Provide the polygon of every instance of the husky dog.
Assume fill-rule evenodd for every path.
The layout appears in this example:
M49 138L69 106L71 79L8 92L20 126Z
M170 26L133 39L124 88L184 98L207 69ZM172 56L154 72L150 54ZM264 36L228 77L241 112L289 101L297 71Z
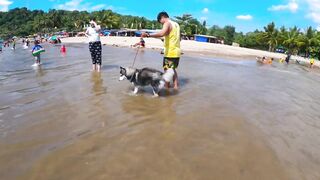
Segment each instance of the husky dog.
M136 94L138 93L140 87L148 86L149 85L152 87L154 96L159 96L159 91L164 88L165 82L170 82L173 78L174 74L174 70L173 69L169 69L164 73L160 71L154 69L148 68L139 69L127 67L127 68L120 67L120 76L119 81L121 81L125 79L129 80L134 86L134 90L133 93Z

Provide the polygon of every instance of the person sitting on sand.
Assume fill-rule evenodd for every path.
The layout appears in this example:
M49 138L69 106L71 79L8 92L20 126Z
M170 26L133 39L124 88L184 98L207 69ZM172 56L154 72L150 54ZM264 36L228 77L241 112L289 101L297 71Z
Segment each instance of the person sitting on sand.
M133 47L137 47L137 45L140 49L140 47L144 48L145 46L145 42L143 38L140 38L140 42L137 43L133 45Z

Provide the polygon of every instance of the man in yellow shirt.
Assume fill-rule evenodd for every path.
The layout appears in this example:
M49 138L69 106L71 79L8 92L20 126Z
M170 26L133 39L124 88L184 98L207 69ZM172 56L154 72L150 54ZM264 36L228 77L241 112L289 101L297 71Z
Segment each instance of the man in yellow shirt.
M142 33L141 37L152 37L159 38L164 37L164 48L165 48L164 52L163 67L165 71L171 67L174 71L174 78L173 76L174 89L178 89L179 88L178 75L176 70L179 64L180 57L181 53L180 44L180 28L179 24L171 20L166 12L160 12L158 15L157 19L159 23L163 24L163 29L159 32L154 34ZM170 87L170 83L167 83L166 86L168 88Z

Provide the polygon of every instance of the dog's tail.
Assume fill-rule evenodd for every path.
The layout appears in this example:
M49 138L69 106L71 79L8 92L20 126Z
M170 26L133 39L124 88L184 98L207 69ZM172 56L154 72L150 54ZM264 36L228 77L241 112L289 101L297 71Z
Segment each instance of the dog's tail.
M165 70L167 71L162 75L163 80L166 82L171 82L173 79L174 74L174 70L171 68L169 69Z

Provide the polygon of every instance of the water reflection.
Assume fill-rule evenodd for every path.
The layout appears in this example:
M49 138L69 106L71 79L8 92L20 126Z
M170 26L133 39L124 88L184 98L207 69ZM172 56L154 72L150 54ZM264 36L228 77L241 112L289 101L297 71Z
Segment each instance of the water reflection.
M91 76L92 88L92 93L96 96L103 95L101 94L106 94L107 92L107 88L103 85L103 81L101 73L97 72L92 72Z

